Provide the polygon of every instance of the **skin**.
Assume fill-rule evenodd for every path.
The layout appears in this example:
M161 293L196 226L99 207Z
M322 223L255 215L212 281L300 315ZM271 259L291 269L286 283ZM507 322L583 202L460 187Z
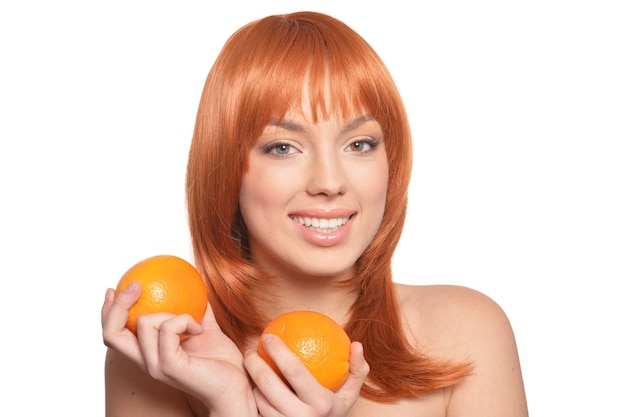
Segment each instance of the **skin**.
M135 284L117 297L108 289L102 311L103 338L108 349L106 364L106 396L107 416L357 416L362 417L388 415L401 416L495 417L528 415L515 340L508 320L497 304L479 292L457 286L409 286L396 284L405 331L411 342L426 354L474 362L476 372L456 387L437 391L418 399L407 399L392 403L375 403L359 397L359 391L369 371L359 342L352 343L350 378L340 390L333 393L320 386L277 337L269 337L262 342L293 388L289 389L255 350L257 340L250 340L248 350L243 354L219 329L210 309L200 325L189 317L158 314L139 317L137 338L124 327L128 309L138 299L141 289ZM274 276L263 296L271 316L296 309L311 309L325 313L340 323L345 322L355 295L347 288L332 285L351 275L354 263L373 238L383 215L388 172L384 140L379 124L362 113L344 121L333 118L313 123L305 107L303 112L289 111L282 124L270 123L250 153L249 169L243 181L239 204L250 234L251 252L256 264ZM307 217L348 219L344 226L334 231L312 231L302 226L297 219ZM182 342L179 336L182 332L192 336Z
M240 198L240 206L249 234L250 247L256 264L280 279L274 283L278 288L266 292L272 294L271 303L291 303L294 298L306 297L309 308L322 308L324 303L352 304L353 295L345 291L328 291L330 284L351 277L354 263L373 238L381 222L384 211L387 186L388 167L382 131L378 123L366 115L359 115L344 123L333 119L315 124L299 112L293 111L287 114L282 123L268 125L249 154L249 172L244 176ZM302 226L308 219L319 219L324 229L335 226L335 222L346 223L330 230ZM303 295L302 285L309 286L311 291ZM343 312L334 314L340 322Z

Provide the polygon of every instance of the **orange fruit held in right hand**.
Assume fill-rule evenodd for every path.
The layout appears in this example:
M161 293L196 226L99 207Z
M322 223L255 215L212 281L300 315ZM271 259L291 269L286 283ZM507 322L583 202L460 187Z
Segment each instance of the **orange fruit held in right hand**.
M163 312L179 315L187 313L199 322L203 317L207 308L208 294L203 278L195 267L181 258L170 255L158 255L143 260L131 267L122 277L118 283L115 293L118 294L128 287L132 281L137 281L142 286L142 293L137 302L130 308L126 327L134 333L137 334L137 319L140 315Z
M349 374L350 340L343 328L331 318L323 314L312 311L292 311L278 316L267 325L261 336L268 333L274 334L281 338L290 350L300 359L321 385L333 391L339 389L347 379ZM258 354L285 380L282 374L264 349L260 337L258 347Z

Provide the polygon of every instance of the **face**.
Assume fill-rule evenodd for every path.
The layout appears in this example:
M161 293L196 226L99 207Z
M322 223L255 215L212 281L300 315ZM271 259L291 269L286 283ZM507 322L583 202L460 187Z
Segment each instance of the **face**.
M240 197L240 207L249 235L251 255L257 265L279 277L320 276L348 277L352 273L353 265L372 240L380 225L384 212L388 178L388 165L383 135L380 125L365 113L346 120L330 119L313 123L308 115L298 111L290 111L283 120L269 123L249 153L249 171L244 175Z

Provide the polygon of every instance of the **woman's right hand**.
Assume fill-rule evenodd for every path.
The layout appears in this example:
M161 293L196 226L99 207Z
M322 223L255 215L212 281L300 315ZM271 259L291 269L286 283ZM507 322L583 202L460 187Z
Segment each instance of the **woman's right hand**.
M126 326L129 308L137 301L141 293L140 284L134 283L116 297L113 289L107 290L101 314L104 344L126 356L156 380L163 382L192 395L205 403L212 415L258 416L258 414L251 386L243 366L243 356L235 344L221 330L215 319L211 306L207 305L207 310L202 322L198 324L190 315L175 315L162 313L140 316L137 323L137 337ZM189 335L186 339L181 341L181 334Z

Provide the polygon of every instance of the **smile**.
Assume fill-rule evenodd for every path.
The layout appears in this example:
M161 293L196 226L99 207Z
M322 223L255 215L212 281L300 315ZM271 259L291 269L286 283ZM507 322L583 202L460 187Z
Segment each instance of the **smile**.
M339 228L347 223L350 217L329 218L331 219L321 218L303 217L295 216L291 216L292 219L296 221L303 226L321 233L331 233L337 231Z

